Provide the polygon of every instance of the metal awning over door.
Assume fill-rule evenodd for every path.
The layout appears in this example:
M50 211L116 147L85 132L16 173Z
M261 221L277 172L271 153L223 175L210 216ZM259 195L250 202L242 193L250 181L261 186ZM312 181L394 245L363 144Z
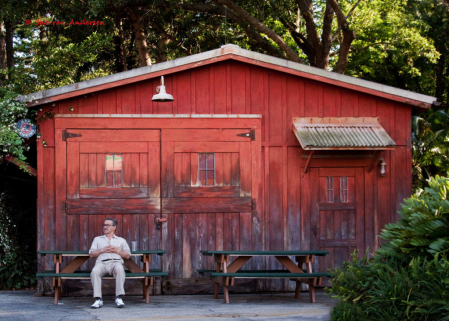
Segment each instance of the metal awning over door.
M381 125L377 117L293 117L293 131L303 149L310 151L308 159L303 173L307 172L312 158L316 150L372 150L376 151L368 170L370 172L381 151L384 150L394 150L396 145L392 139Z
M296 117L293 120L293 130L301 146L304 150L391 150L395 148L396 144L380 124L377 117L308 117L304 118Z

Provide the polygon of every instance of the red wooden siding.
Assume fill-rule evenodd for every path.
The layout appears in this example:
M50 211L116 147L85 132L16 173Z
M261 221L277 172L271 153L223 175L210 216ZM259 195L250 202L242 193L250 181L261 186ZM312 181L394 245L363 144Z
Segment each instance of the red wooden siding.
M216 186L222 188L221 192L234 196L236 192L232 187L245 182L239 192L241 197L248 189L259 193L257 211L204 213L167 213L162 215L169 218L160 231L154 228L154 219L160 215L151 213L113 214L119 221L119 233L129 240L136 240L149 246L166 246L171 249L163 259L163 268L171 273L172 278L197 277L196 268L211 268L211 261L198 255L199 249L255 249L279 250L316 248L313 238L313 221L319 219L334 220L332 234L339 236L342 232L342 217L349 214L343 213L313 217L316 196L313 192L320 168L355 168L364 191L361 208L363 219L356 227L361 233L358 240L363 254L365 247L373 248L378 245L377 236L384 225L396 219L399 203L411 194L411 107L367 94L235 61L225 61L172 74L165 77L167 92L174 95L175 101L167 103L152 102L151 98L160 79L151 79L92 94L72 98L44 107L42 112L49 111L64 114L262 114L262 127L255 130L261 145L258 149L240 146L238 142L220 141L220 131L224 128L232 129L231 125L219 125L208 133L214 143L205 150L195 150L197 131L210 126L212 120L205 119L191 126L189 134L173 131L161 132L161 142L159 146L147 144L146 150L159 148L160 158L154 153L136 152L136 145L123 152L126 159L124 171L124 185L135 188L147 187L152 196L175 200L184 197L208 197L203 190L188 190L198 185L197 159L198 152L210 152L216 147ZM302 150L291 129L292 117L379 117L381 124L397 144L396 151L383 151L380 155L387 163L387 176L379 177L377 163L372 172L366 171L371 159L366 157L334 158L314 158L310 163L311 169L304 174L307 153ZM88 249L94 237L101 233L100 226L106 215L61 215L59 210L61 201L54 191L65 188L66 182L60 176L66 165L56 165L55 145L60 144L61 130L55 127L55 120L44 120L38 125L48 147L38 144L39 190L38 203L39 249L68 248ZM103 158L96 150L99 146L86 146L80 154L83 159L80 171L80 187L89 188L104 186ZM323 265L330 266L346 259L352 247L335 249ZM112 129L132 127L136 120L111 118L103 127ZM289 289L289 282L273 281L261 281L266 288L276 290ZM259 259L252 262L253 267L277 268L276 261ZM162 177L150 176L151 168L142 165L148 163L161 167L163 185L156 183ZM241 153L254 154L248 163L242 163ZM192 138L188 145L186 140L177 147L176 142L181 137ZM72 118L73 129L81 124L83 120ZM166 125L166 120L159 119L161 128ZM45 268L51 268L51 261L45 261ZM221 143L231 144L220 150ZM98 122L92 122L89 126L96 128ZM152 265L161 264L158 257ZM76 233L66 233L72 227ZM253 180L241 177L248 174ZM173 163L172 170L166 165Z

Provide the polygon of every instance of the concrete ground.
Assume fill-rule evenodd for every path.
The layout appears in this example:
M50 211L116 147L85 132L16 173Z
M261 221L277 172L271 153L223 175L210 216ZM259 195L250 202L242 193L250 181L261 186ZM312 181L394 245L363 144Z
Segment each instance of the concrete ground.
M295 299L293 293L260 294L230 294L230 304L225 304L221 294L218 300L214 300L212 295L169 295L150 296L150 303L146 305L142 298L134 296L123 297L126 307L121 309L115 308L114 297L104 297L104 307L97 309L91 309L90 306L93 302L92 298L83 297L73 298L63 297L58 306L53 304L54 297L34 297L34 292L28 291L0 291L0 320L22 320L45 321L59 320L63 321L76 320L113 320L118 321L173 320L208 320L219 318L223 321L232 320L289 320L316 321L329 320L331 310L337 301L321 291L316 294L316 304L310 303L308 293L301 293L301 299Z

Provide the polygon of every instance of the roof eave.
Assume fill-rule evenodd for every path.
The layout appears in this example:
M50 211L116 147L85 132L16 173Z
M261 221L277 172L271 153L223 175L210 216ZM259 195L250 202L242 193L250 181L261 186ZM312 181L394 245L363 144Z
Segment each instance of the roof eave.
M235 45L226 45L218 49L157 64L111 75L26 95L17 98L22 102L28 101L27 106L31 107L55 102L65 99L88 94L103 90L175 73L181 71L231 59L239 61L318 81L354 90L396 101L413 106L420 111L429 109L436 98L352 77L274 57L242 49Z

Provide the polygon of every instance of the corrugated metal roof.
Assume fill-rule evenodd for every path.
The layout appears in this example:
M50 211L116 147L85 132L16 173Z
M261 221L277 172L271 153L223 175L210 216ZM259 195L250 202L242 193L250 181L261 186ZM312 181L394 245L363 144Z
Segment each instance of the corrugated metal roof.
M332 118L328 117L324 118L310 117L306 118L293 118L293 130L303 149L308 150L377 150L394 149L395 143L380 124L377 117L344 118Z

